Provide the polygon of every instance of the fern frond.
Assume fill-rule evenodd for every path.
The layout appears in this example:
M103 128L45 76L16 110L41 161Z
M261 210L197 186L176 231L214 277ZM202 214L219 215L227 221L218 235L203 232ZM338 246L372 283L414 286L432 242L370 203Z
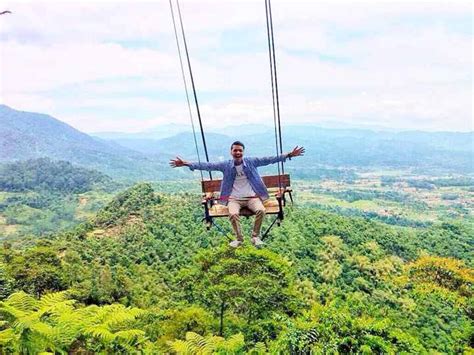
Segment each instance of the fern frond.
M68 348L71 343L78 337L80 333L78 327L73 325L65 324L60 324L53 328L53 330L50 339L52 343L56 344L62 348Z
M0 316L7 321L12 322L17 319L25 317L27 315L26 311L23 311L5 302L0 302Z
M208 339L208 343L211 343L214 347L213 351L214 350L217 350L224 342L225 344L225 338L218 336L209 336Z
M44 308L49 308L59 303L67 300L67 296L66 291L61 291L63 292L57 292L46 294L42 296L38 303L38 307L39 309Z
M109 329L102 325L95 325L97 326L92 326L85 329L84 332L86 334L100 339L105 342L109 343L113 341L115 339L115 335L111 332L110 333Z
M239 333L238 334L232 335L225 343L226 350L230 351L231 352L236 352L242 348L245 344L245 342L243 334Z
M191 353L188 347L188 342L181 340L174 340L176 341L168 342L168 345L170 349L171 350L181 355L181 354L186 355Z
M97 305L91 305L86 307L75 310L72 314L68 314L61 317L61 321L65 320L70 317L77 320L81 320L83 324L83 329L93 325L100 323L100 319L98 319L97 314L100 309Z
M128 309L127 307L127 311L135 317L135 318L146 315L148 312L145 310L138 308L133 307L129 307Z
M0 345L6 345L11 342L17 342L19 338L19 335L16 334L12 328L11 328L1 331L0 332Z
M139 339L145 335L145 332L141 330L135 329L131 329L129 330L119 331L115 333L114 334L115 337L124 341L128 344L131 345L137 341Z
M49 350L54 352L54 345L47 339L38 333L36 332L28 332L25 334L24 332L20 337L20 347L24 348L23 353L34 354L45 351Z
M35 312L36 313L29 314L17 319L12 323L12 327L17 329L15 330L21 332L22 332L26 329L30 329L36 324L40 322L39 319L39 315Z
M252 348L250 352L251 354L262 355L267 353L267 349L265 343L261 342L257 342L253 348Z
M64 312L69 310L69 311L73 309L73 305L76 301L67 299L67 295L65 291L59 292L47 294L42 297L38 302L38 311L42 314L49 312L56 316L57 316Z
M29 295L22 291L18 292L17 292L10 295L5 302L6 303L11 306L15 308L24 312L29 312L33 311L37 309L38 301L33 297Z
M205 338L198 334L193 332L187 332L185 337L188 344L189 349L193 354L197 353L202 352L206 345L206 341Z
M89 314L94 317L93 318L93 322L96 324L101 323L107 318L109 314L113 314L117 309L118 308L114 305L108 305L100 307L95 305L87 307L91 313ZM124 306L121 307L124 308Z
M40 309L40 312L44 314L46 312L50 313L49 314L50 318L58 322L65 316L69 316L74 315L77 319L77 317L74 306L73 306L75 302L74 300L67 300L53 306L47 309L43 308Z
M116 326L120 324L135 320L135 318L145 313L146 312L142 310L137 308L128 308L123 305L119 304L114 304L108 305L96 309L95 320L95 324L102 323L111 326Z
M132 321L136 318L134 314L130 313L125 309L120 309L122 310L118 310L115 312L110 314L104 319L103 320L103 324L111 327L120 325L121 324Z
M206 337L206 345L203 349L203 353L208 354L213 354L218 350L219 350L221 346L225 343L225 338L218 336L217 336L210 335Z
M30 330L36 332L41 336L47 338L51 338L53 334L53 327L45 323L38 321L36 322L32 322L29 327Z

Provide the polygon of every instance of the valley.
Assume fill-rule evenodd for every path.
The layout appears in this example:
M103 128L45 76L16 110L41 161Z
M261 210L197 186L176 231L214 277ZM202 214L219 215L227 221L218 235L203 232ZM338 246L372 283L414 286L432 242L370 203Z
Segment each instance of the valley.
M295 204L287 205L282 226L273 228L260 250L246 240L240 249L229 248L232 232L227 218L216 221L220 228L204 228L199 172L168 167L168 159L178 154L196 160L186 133L142 141L98 141L50 117L27 115L0 106L0 126L7 127L9 134L0 136L0 146L9 147L0 154L0 352L19 353L25 348L37 352L143 353L193 353L197 346L222 353L252 354L297 353L472 353L472 304L474 278L473 263L474 180L470 142L472 134L412 132L403 133L292 127L288 134L292 141L305 146L309 154L285 163L285 171L291 175ZM249 155L273 155L272 145L261 132L242 137L250 144ZM214 134L210 159L223 160L231 137L221 133ZM246 238L251 233L253 218L242 219L242 229ZM262 167L261 174L275 175L276 166ZM29 134L39 126L43 126L34 137Z

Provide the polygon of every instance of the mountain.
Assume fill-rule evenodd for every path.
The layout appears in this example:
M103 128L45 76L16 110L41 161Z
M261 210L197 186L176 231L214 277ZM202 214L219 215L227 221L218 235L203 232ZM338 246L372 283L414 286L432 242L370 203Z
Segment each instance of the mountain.
M142 179L146 178L153 179L158 178L165 165L152 160L140 153L119 145L113 142L92 137L49 115L15 110L5 105L0 105L0 162L33 159L47 157L56 160L64 160L104 172L114 177L126 177L134 179L138 178Z
M97 153L108 155L124 154L130 156L136 156L136 153L110 142L93 138L48 115L14 110L4 105L0 105L0 129L3 133L0 137L0 160L26 159L37 158L43 156L48 156L54 158L81 162L86 161L97 159Z
M191 177L186 169L169 169L167 160L178 155L185 159L196 161L197 157L193 134L185 127L173 124L138 134L114 133L109 135L112 141L90 136L48 115L18 111L0 104L0 162L48 157L54 160L64 160L101 171L115 178L126 178L134 180L154 180ZM300 178L315 178L322 169L365 169L379 168L412 169L415 173L448 172L467 174L474 172L473 155L474 133L408 131L404 132L364 129L334 129L309 124L305 125L288 125L282 127L284 152L288 152L296 145L305 146L307 155L288 163L288 171ZM275 142L273 128L261 125L254 124L227 127L206 131L206 140L210 161L229 159L229 147L234 140L242 140L246 145L246 154L250 156L275 155ZM205 159L200 133L196 132L201 161ZM272 166L263 170L267 173L277 171ZM169 135L164 138L154 139L161 135Z
M162 157L166 160L177 155L182 155L191 159L197 159L196 150L193 134L190 132L185 132L161 139L138 139L128 138L114 139L113 142L120 145L147 155ZM209 155L216 159L227 158L228 148L233 141L231 137L222 134L212 133L206 133L206 143ZM201 159L206 160L200 133L196 137Z
M91 135L102 139L122 141L155 140L167 138L183 133L187 133L192 132L192 127L187 124L165 124L149 129L150 130L135 133L115 132L99 132L91 133ZM221 127L220 128L214 127L205 127L206 131L210 134L212 133L231 136L237 132L242 135L245 135L259 133L272 133L274 129L272 126L257 124L248 124L244 125L240 125ZM198 135L200 135L198 125L196 125L195 129Z
M91 136L109 140L128 139L137 140L141 139L146 140L153 140L165 138L184 132L191 132L192 130L190 125L169 124L165 124L150 129L146 131L134 133L116 132L97 132L91 133Z
M465 174L474 172L473 157L473 132L462 133L454 132L431 132L409 131L404 132L386 131L377 131L366 129L332 129L309 125L293 125L283 127L283 151L287 152L297 145L304 146L306 150L306 155L293 161L288 165L290 170L294 170L300 177L314 177L316 171L323 167L342 168L391 168L416 169L420 172L437 171L441 170ZM210 160L220 160L229 158L229 145L238 138L245 143L247 156L276 155L274 134L272 130L267 131L253 125L239 127L230 127L222 132L233 132L226 135L209 132L205 134ZM160 158L166 160L177 155L188 160L197 160L193 135L188 132L158 140L128 139L118 139L113 142L147 154L158 154ZM200 134L197 137L202 161L204 157ZM249 133L255 128L255 133Z

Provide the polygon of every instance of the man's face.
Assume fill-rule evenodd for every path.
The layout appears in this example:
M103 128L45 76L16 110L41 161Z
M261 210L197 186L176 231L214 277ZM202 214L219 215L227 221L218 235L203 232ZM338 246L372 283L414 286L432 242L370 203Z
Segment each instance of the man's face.
M236 160L239 160L243 158L244 153L244 149L242 146L238 145L232 145L231 149L231 153L232 157Z

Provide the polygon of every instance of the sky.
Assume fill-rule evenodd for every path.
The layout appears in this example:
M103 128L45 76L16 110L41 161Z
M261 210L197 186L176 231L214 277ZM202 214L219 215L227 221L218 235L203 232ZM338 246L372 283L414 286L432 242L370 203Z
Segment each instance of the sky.
M282 124L314 124L343 127L381 127L400 130L450 131L473 131L473 4L469 1L397 1L319 1L271 0L272 7L281 117ZM190 125L190 120L172 22L169 1L28 1L1 1L0 11L9 10L13 13L0 16L0 103L20 110L47 113L85 132L141 132L169 124ZM273 125L272 101L264 0L181 0L180 5L204 128L253 123Z

